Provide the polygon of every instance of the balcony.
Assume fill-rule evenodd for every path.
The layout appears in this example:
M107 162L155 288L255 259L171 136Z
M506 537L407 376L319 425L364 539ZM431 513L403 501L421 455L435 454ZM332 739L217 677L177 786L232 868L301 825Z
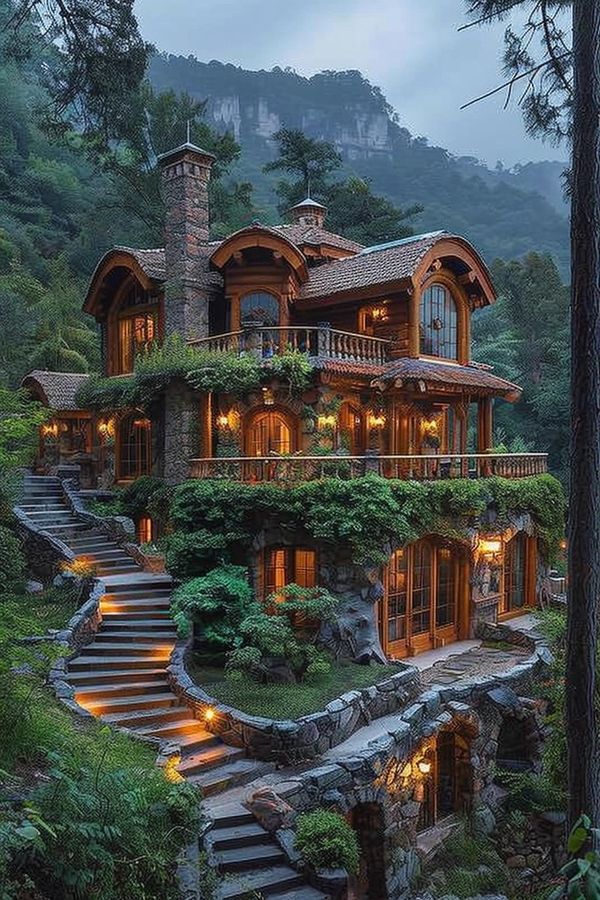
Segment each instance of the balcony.
M217 352L252 353L259 358L265 359L281 353L286 350L293 350L305 353L310 357L319 357L354 362L363 362L381 364L387 360L391 341L370 336L341 331L324 326L280 326L276 327L246 327L240 330L190 341L190 345L202 350Z
M191 478L222 478L252 483L263 482L300 482L327 477L356 478L371 474L387 478L422 481L452 478L481 478L493 476L508 478L521 478L547 473L547 453L508 453L502 454L482 453L449 455L419 455L307 456L295 455L289 456L206 458L191 460Z

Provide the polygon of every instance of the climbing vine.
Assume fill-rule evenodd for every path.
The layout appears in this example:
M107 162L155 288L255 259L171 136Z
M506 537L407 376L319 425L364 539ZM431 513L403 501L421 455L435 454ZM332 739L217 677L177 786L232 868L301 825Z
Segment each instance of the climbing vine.
M299 395L310 386L312 375L312 368L305 354L289 349L279 355L263 360L251 353L242 354L201 350L189 346L178 336L171 336L162 345L153 347L137 358L133 374L128 376L90 378L77 392L77 401L80 407L99 410L113 410L121 408L136 408L147 409L173 379L182 378L194 389L204 392L212 391L242 397L260 389L261 385L275 379L288 386L291 395Z

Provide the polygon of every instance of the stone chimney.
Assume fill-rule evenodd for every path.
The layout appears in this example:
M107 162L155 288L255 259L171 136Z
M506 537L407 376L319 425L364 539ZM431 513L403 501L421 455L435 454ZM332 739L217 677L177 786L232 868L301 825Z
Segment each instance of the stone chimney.
M187 340L208 336L208 295L203 287L202 264L206 257L206 246L209 240L209 214L208 185L212 165L215 159L213 155L190 143L186 143L159 156L163 194L166 207L165 232L165 257L166 273L165 296L165 335L178 334Z
M292 207L290 211L294 222L298 224L310 226L323 227L327 209L325 206L307 196L304 200Z

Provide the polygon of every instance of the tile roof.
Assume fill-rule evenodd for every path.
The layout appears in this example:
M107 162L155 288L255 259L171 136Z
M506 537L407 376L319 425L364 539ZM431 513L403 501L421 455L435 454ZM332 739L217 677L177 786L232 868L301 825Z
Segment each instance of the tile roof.
M80 408L75 399L77 389L89 378L89 374L54 372L43 370L33 370L24 377L22 383L23 387L33 390L38 397L50 408L58 411L75 410Z
M165 255L164 248L145 249L133 248L122 246L115 246L113 250L131 254L136 260L147 275L151 278L158 280L164 280L166 276Z
M300 294L300 299L325 297L337 293L410 278L425 254L440 240L440 236L448 237L447 233L438 231L430 234L420 235L372 248L366 248L354 256L324 264L310 271L310 279L303 287Z
M379 363L337 359L328 357L311 357L310 361L313 366L320 370L342 375L352 375L365 376L373 379L381 377L384 373L384 367Z
M467 366L413 358L404 357L387 362L382 368L382 376L384 380L423 381L428 383L453 384L468 388L487 391L515 399L520 394L522 389L518 386L491 373L489 369L472 364Z

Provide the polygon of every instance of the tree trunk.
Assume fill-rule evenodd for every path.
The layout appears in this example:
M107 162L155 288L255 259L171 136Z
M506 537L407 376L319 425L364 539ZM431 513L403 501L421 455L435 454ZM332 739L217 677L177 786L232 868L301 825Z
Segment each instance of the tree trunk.
M571 239L572 246L571 429L569 540L569 590L566 674L566 713L568 758L569 816L571 824L583 812L589 814L595 826L600 826L600 787L595 693L596 689L596 648L600 586L600 4L595 0L573 0L573 56L574 76L573 119L573 171Z

